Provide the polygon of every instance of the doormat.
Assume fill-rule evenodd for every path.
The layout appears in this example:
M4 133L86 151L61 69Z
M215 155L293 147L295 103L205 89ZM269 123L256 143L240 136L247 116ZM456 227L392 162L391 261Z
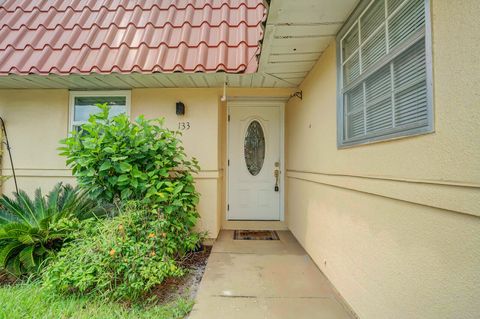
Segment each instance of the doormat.
M279 240L279 237L276 231L268 230L235 230L234 233L234 240Z

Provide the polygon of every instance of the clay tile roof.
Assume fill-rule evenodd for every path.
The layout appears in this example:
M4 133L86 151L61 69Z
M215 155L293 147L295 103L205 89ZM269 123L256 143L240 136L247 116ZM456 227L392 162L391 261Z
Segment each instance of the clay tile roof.
M210 72L225 71L231 73L251 73L257 71L260 42L263 36L263 23L266 18L266 7L261 0L77 0L0 0L0 75L17 74L84 74L95 73L106 74L114 72L120 73L187 72Z

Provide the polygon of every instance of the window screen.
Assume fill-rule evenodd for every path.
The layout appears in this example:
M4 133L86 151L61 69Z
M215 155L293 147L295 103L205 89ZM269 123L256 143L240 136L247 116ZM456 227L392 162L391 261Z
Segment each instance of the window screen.
M427 132L431 132L433 128L431 94L429 87L431 82L428 66L429 49L427 45L427 13L426 0L369 0L363 1L340 32L337 38L339 49L339 145L344 146Z

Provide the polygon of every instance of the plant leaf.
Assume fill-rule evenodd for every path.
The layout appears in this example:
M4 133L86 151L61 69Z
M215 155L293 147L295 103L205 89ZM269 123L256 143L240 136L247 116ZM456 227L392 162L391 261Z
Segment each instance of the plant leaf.
M110 169L112 166L111 162L110 161L106 161L104 162L103 162L99 169L99 171L102 171Z
M124 162L122 162L119 164L120 172L125 173L131 171L132 167L132 165L128 163Z
M34 267L35 267L35 261L33 255L34 250L34 246L32 245L25 247L19 254L19 258L21 262L25 267L25 268L30 269Z
M14 252L24 245L21 242L17 241L13 241L1 248L0 253L0 267L5 268L9 259L14 253Z
M120 175L117 181L119 183L121 183L129 180L129 176L127 175Z
M27 245L32 244L34 243L34 239L28 234L25 234L18 236L18 241L19 241L23 244Z

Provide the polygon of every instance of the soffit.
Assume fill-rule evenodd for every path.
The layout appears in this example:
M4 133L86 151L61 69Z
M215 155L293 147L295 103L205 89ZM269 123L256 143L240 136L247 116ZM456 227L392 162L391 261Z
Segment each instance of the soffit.
M298 86L303 80L327 47L335 38L336 34L360 0L273 0L270 5L260 61L259 72L270 75L293 86Z

